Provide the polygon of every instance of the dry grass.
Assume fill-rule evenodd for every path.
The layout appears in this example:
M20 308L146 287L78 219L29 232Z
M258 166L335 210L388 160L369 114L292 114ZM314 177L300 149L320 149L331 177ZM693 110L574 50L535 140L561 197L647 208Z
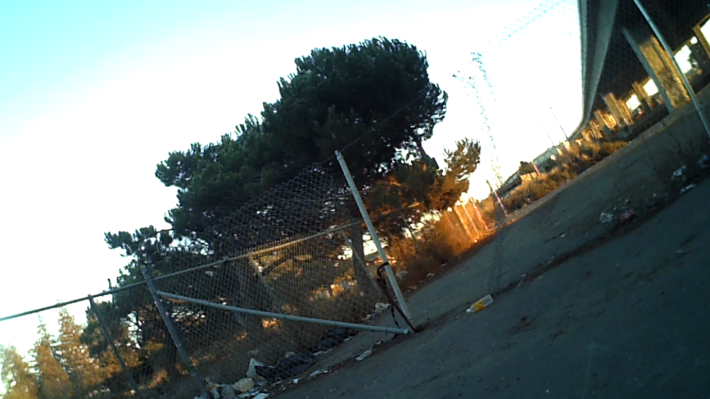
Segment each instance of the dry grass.
M474 238L468 235L458 221L454 212L445 212L436 220L426 222L415 242L412 238L402 238L389 244L389 252L397 261L393 268L398 272L407 270L407 274L400 281L401 288L406 290L416 287L420 282L426 279L429 273L438 273L443 265L451 261L470 249L485 237L487 233L480 229Z
M486 226L482 225L472 204L467 204L466 208L475 226L468 225L473 237L469 235L454 212L443 212L438 219L428 221L415 241L411 238L403 238L389 243L389 252L397 261L393 266L397 272L408 271L399 283L404 290L414 287L427 278L428 273L437 273L443 265L453 260L472 248L491 234L496 229L496 213L500 207L493 195L475 204ZM508 194L502 201L508 212L514 211L542 198L598 162L625 146L627 142L588 142L581 145L575 143L557 158L557 164L550 172L531 180L527 180Z
M509 193L502 201L508 212L517 210L542 198L603 159L624 147L627 142L587 142L581 145L574 144L563 154L558 157L556 166L549 172L530 180L524 182Z

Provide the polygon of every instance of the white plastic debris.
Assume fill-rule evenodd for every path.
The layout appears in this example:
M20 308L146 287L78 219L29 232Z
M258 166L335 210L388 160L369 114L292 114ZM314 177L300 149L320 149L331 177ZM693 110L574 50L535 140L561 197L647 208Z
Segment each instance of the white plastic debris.
M682 166L682 167L673 172L672 179L670 180L676 180L674 179L682 178L684 175L685 171L687 168L686 166Z
M361 361L369 357L372 353L372 349L369 349L367 350L357 357L356 358L357 361Z
M680 192L682 194L690 190L696 186L695 184L691 184L683 188Z
M600 214L599 221L602 223L608 223L614 220L614 214L604 212Z
M398 272L397 271L396 276L397 280L402 280L405 276L409 274L409 272L405 270L402 271Z
M245 378L243 378L238 381L231 386L242 393L243 393L247 392L253 389L255 385L253 379L249 377Z
M268 397L270 395L266 393L261 393L259 394L252 399L264 399Z
M258 366L263 368L264 364L253 358L251 358L250 361L246 375L247 378L253 378L257 375L256 370L257 365Z
M435 276L435 273L428 273L426 276L426 278L431 278Z
M221 397L219 393L217 388L215 388L210 391L210 392L213 398L214 399L220 399Z
M221 395L223 399L236 399L237 395L236 394L237 389L229 385L226 385L222 387L221 391Z
M490 294L485 296L478 301L474 303L468 308L466 312L471 313L480 311L489 306L493 303L493 300Z
M310 374L308 378L313 378L319 375L324 374L328 371L320 370L316 370Z

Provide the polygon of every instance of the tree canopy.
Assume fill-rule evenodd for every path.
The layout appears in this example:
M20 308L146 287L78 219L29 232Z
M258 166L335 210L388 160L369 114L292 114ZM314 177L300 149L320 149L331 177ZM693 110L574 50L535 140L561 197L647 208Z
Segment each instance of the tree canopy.
M223 135L216 143L194 143L186 150L173 152L157 166L155 175L166 187L176 187L178 203L165 217L171 227L169 231L158 231L151 226L128 232L106 233L105 239L110 248L122 250L131 260L119 276L118 285L123 286L142 280L140 265L146 265L157 275L196 265L212 257L222 258L225 239L250 247L269 243L287 236L308 235L328 224L340 201L351 217L360 218L349 194L333 151L341 150L360 189L374 193L366 198L371 211L384 213L389 207L410 223L416 222L423 212L446 209L468 188L466 177L475 170L480 158L480 146L476 142L462 141L446 156L447 172L440 170L424 151L422 142L432 137L434 126L445 117L447 94L429 80L427 56L414 46L398 40L376 38L337 48L320 48L295 60L296 72L278 81L280 98L271 103L264 103L260 116L248 115L233 134ZM189 296L270 310L275 305L266 292L258 295L264 303L250 303L245 290L263 289L247 259L199 276L201 283L161 281L162 290L174 292L189 292ZM172 346L149 296L121 293L115 296L111 324L133 322L140 348L162 347L165 352ZM274 195L274 191L315 165L319 165L314 172L338 177L336 182L319 187L323 192L310 198L307 206L296 197L302 194L288 186ZM199 318L193 329L217 331L213 324L229 322L186 305L167 305L175 319ZM328 253L308 254L327 277L333 261L343 250L342 242L331 244L323 242L320 249ZM354 225L350 235L359 259L364 259L361 225ZM225 231L225 219L236 218L247 220L243 232ZM175 353L166 353L161 364L152 364L153 369L166 368L176 374ZM301 219L286 228L283 222L285 213L294 211L297 203ZM363 268L354 268L359 287L370 286ZM378 228L400 234L404 222L396 224L378 223ZM261 320L251 320L233 328L260 329ZM103 343L86 338L95 353L107 351ZM378 200L378 192L396 192L396 200ZM294 250L290 258L278 262L300 262Z
M310 55L296 59L297 72L278 82L280 97L275 103L264 103L260 119L250 114L237 129L236 139L226 134L219 143L205 145L193 144L189 150L173 152L157 168L156 175L167 187L178 187L178 207L170 211L167 219L177 235L201 234L206 227L276 184L289 180L309 165L332 158L334 151L351 145L345 155L356 182L362 187L371 185L391 172L403 160L399 154L401 150L421 154L421 141L431 138L435 124L444 119L447 97L438 86L429 81L427 57L414 46L401 41L379 38L338 48L313 50Z

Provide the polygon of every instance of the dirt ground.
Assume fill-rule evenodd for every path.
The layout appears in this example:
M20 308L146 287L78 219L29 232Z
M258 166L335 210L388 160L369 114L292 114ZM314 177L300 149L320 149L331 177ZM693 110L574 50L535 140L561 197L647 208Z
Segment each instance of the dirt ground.
M659 397L710 397L710 311L704 303L710 301L710 247L710 206L710 180L702 183L665 206L688 181L670 179L674 170L707 151L707 139L695 114L687 112L668 119L552 195L510 217L513 222L490 243L453 270L442 269L441 276L407 298L415 323L427 326L422 333L397 339L375 350L372 356L359 363L351 359L380 340L390 341L393 335L362 333L319 362L318 369L333 369L335 365L347 361L333 372L295 385L275 398L434 398L467 397L488 398L529 397L585 398L598 397L652 398ZM640 217L627 224L598 222L601 211L617 217L632 208ZM495 304L479 313L464 312L473 301L493 292ZM392 325L391 318L381 315L378 324Z

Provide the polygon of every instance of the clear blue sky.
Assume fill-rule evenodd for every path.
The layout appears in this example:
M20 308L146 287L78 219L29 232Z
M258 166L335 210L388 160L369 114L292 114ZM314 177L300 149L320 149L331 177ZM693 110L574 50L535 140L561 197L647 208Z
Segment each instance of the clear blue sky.
M2 316L94 293L107 288L106 278L114 278L126 261L106 247L102 233L133 229L152 224L163 227L162 215L175 204L175 191L164 187L154 176L155 166L172 151L185 149L193 142L207 143L232 130L249 113L258 113L263 101L274 101L278 95L276 80L296 70L292 61L317 47L339 46L382 35L410 42L428 53L431 79L450 94L448 116L425 147L436 158L457 139L472 137L484 142L467 91L451 75L466 65L470 52L532 9L538 0L506 0L378 1L367 0L355 2L331 1L154 1L148 2L44 1L0 3L0 237L0 312ZM519 117L517 126L500 125L499 155L508 173L519 160L531 159L550 144L537 128L533 136L521 119L529 114L522 105L540 101L540 95L530 91L511 97L506 76L528 73L523 81L553 84L557 91L546 90L545 97L555 99L559 91L574 99L578 83L579 54L558 51L540 44L511 41L511 48L491 56L492 64L499 63L500 75L493 74L501 93L509 97ZM37 317L31 316L0 324L0 344L13 344L26 351L35 339ZM579 118L563 99L558 112L571 132ZM483 181L490 176L490 165L482 165L473 189L485 194ZM534 145L505 146L512 140L527 137ZM527 57L532 57L540 68L545 60L551 67L534 69ZM43 316L52 325L56 313L50 312ZM80 315L87 304L70 309ZM558 26L542 29L549 35Z

